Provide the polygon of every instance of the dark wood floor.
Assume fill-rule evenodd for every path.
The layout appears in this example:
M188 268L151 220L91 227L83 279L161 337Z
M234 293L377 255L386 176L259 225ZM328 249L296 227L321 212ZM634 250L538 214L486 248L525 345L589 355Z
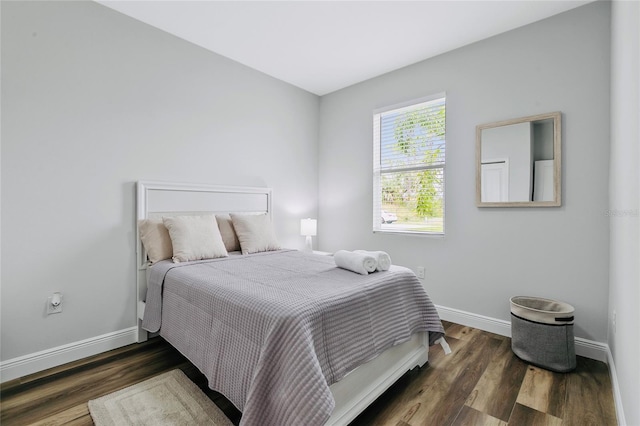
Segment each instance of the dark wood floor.
M526 364L512 354L508 338L451 323L445 322L447 340L453 352L446 357L439 346L431 348L429 364L409 372L404 376L353 422L352 426L377 425L411 426L426 425L552 425L575 426L594 425L617 425L608 367L603 363L579 357L577 369L569 374L552 373ZM175 368L181 368L237 425L241 415L223 396L206 388L206 380L191 363L158 337L143 344L132 345L6 383L0 389L0 425L93 425L87 406L87 401L144 380Z

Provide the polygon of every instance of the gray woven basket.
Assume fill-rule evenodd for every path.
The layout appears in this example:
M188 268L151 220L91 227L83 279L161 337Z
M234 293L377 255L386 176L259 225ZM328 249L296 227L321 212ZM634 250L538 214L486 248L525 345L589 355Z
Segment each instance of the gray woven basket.
M575 343L573 328L574 316L574 308L566 303L544 298L520 296L510 298L511 308L511 318L512 350L520 359L537 366L556 372L568 372L576 368Z

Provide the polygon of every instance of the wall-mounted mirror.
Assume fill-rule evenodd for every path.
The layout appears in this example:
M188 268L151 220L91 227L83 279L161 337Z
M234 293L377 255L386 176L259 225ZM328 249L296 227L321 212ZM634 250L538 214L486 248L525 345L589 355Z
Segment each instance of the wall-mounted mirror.
M477 164L476 183L476 203L478 207L548 207L561 205L561 112L554 112L480 125L476 129L476 160Z

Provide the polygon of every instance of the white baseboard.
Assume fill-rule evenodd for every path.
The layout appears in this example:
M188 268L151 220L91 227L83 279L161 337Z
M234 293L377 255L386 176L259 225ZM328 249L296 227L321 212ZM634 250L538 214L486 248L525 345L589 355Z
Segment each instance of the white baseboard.
M137 327L129 328L64 345L27 355L11 359L0 363L0 382L5 382L11 380L74 361L134 343L137 341Z
M504 336L511 337L511 322L455 309L436 305L438 311L441 319L459 324L476 328L485 331ZM577 337L575 339L575 350L577 355L600 361L607 363L609 349L607 344Z
M607 346L607 363L609 368L612 384L616 413L617 417L618 425L627 425L624 413L618 380L617 379L617 372L615 366L613 356L608 345Z
M511 333L511 327L510 322L489 317L460 310L437 305L435 306L442 320L453 322L457 324L473 327L485 331L504 336L510 337Z

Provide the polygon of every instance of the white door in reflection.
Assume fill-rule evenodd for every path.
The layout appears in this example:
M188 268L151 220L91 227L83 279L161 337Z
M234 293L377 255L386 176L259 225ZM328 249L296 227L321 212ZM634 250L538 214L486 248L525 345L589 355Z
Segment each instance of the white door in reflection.
M481 180L482 184L481 191L481 202L504 202L509 200L509 171L508 160L500 160L484 163L481 166Z

